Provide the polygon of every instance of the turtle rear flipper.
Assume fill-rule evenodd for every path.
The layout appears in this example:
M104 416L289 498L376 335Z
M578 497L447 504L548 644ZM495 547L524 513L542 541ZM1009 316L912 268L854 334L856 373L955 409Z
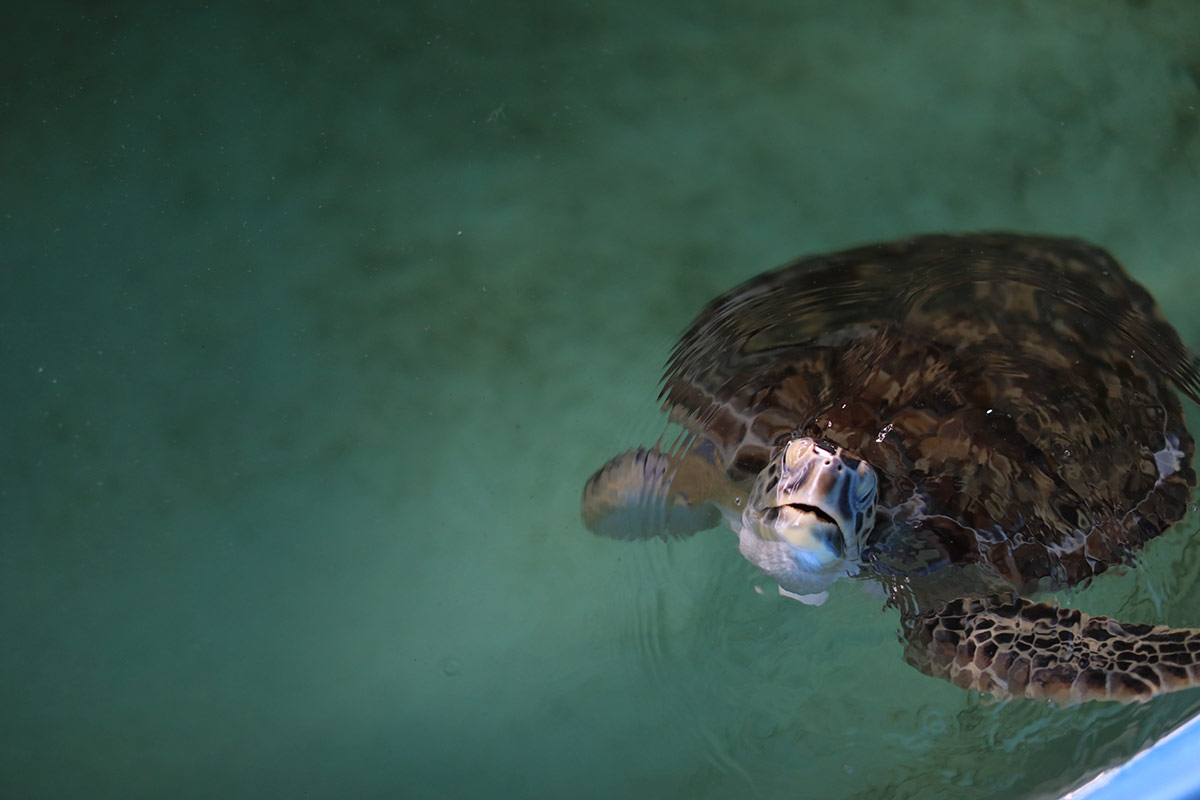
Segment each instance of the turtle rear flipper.
M582 502L582 514L585 525L596 534L624 540L651 538L683 537L718 526L722 519L722 509L716 504L718 485L728 482L721 471L694 448L674 460L658 450L638 448L615 457L594 473L585 485Z
M990 693L998 699L1014 697L1045 699L1067 704L1098 700L1141 703L1159 694L1200 685L1200 630L1124 623L1108 618L1021 599L957 599L938 609L904 619L905 659L925 674L949 680L960 687Z

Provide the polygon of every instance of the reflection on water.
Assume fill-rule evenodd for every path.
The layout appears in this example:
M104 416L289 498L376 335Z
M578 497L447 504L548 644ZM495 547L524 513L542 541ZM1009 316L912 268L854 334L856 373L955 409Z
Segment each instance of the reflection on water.
M1072 753L1077 778L1130 754L1199 701L1191 691L1129 709L1109 702L1071 706L995 701L986 694L956 695L956 689L905 670L899 657L895 606L929 611L957 593L1058 589L1057 601L1130 620L1199 624L1186 613L1196 594L1195 511L1146 549L1107 520L1120 520L1151 538L1187 511L1182 501L1195 479L1189 462L1163 465L1164 440L1191 460L1193 448L1167 376L1196 399L1196 363L1146 295L1108 257L1081 244L997 237L978 241L969 260L946 239L907 252L859 251L755 279L712 302L674 350L665 381L666 408L697 434L658 440L674 469L634 486L638 530L623 538L653 537L671 503L684 503L678 483L703 443L712 440L733 482L752 483L773 447L818 423L824 437L866 455L881 475L880 504L891 504L880 540L893 548L904 503L921 494L921 512L955 516L978 542L924 540L941 551L929 572L955 572L951 581L887 580L893 596L885 604L868 568L856 582L841 581L825 608L810 609L780 597L773 582L736 557L726 528L684 541L653 540L636 550L639 602L621 646L666 707L688 709L679 729L710 753L710 772L699 783L774 793L791 784L820 795L919 797L951 784L1015 793L1064 789L1061 761L1036 759L1035 752ZM1006 427L960 426L948 435L944 420L977 410L1010 419ZM1085 519L1115 542L1108 556L1088 545L1086 558L1071 556L1070 547L1086 548ZM1040 543L1054 544L1036 564L1013 552ZM1020 500L1020 523L1001 519L1008 493ZM1002 460L997 454L1018 438L1025 449ZM915 408L923 410L924 430L903 416ZM939 475L954 478L950 494L939 496ZM1110 579L1090 584L1092 575L1117 564ZM871 406L854 417L838 414L854 404ZM968 561L974 572L945 568ZM1180 490L1159 497L1172 480Z
M668 712L676 722L667 734L675 746L708 751L708 767L687 784L700 797L730 797L747 791L774 797L804 787L802 796L923 798L944 797L948 787L960 787L970 795L1056 793L1078 778L1124 759L1200 707L1195 691L1167 695L1146 704L1091 703L1065 707L1030 701L995 702L917 673L901 661L897 615L853 583L835 586L830 601L817 609L783 598L736 553L736 540L722 529L685 542L653 542L625 554L638 592L636 611L623 621L628 634L613 644L629 669L641 675L649 692L642 711L649 719ZM1194 624L1200 601L1200 547L1196 543L1200 520L1194 513L1148 547L1137 568L1070 592L1071 605L1125 619L1165 620L1177 625Z

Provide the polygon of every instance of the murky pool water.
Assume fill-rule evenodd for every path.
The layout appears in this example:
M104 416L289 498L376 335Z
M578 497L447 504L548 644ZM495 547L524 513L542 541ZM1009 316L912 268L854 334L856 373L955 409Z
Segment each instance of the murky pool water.
M1084 15L1063 4L880 4L530 3L509 9L464 3L120 4L103 9L65 2L33 6L5 29L0 150L0 582L0 795L16 797L758 797L883 798L1052 796L1200 711L1194 691L1133 707L992 704L910 669L901 658L896 616L855 583L838 584L820 609L781 599L723 533L634 545L592 537L579 520L579 488L599 461L661 433L654 388L671 343L704 302L746 277L796 256L925 231L1007 229L1081 236L1108 247L1151 292L1193 350L1200 348L1196 313L1200 142L1196 13L1187 5L1091 3ZM1128 619L1200 626L1195 513L1145 551L1141 566L1071 593L1070 604Z

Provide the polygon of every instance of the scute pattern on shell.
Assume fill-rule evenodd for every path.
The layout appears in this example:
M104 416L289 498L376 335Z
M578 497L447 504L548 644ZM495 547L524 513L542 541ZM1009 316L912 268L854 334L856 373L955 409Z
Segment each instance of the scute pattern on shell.
M904 570L906 552L922 549L927 567L974 564L1021 592L1084 580L1118 562L1183 516L1192 485L1194 447L1171 383L1196 400L1200 395L1200 377L1195 362L1146 292L1106 252L1078 240L1004 234L926 236L804 260L751 280L711 302L679 342L668 364L661 399L674 420L712 441L733 482L751 480L781 443L798 434L828 439L868 460L879 473L878 565Z

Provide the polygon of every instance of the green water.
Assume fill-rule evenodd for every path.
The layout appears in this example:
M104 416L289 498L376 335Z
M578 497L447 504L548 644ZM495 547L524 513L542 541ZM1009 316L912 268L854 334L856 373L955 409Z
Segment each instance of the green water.
M1180 693L1141 707L991 705L903 665L894 616L854 585L839 585L821 609L785 601L740 558L731 534L633 546L590 537L577 519L581 482L608 456L659 434L654 385L673 338L709 297L793 256L923 231L1001 228L1081 235L1108 246L1156 296L1190 345L1199 349L1200 13L1192 3L893 3L769 3L356 3L90 4L38 3L9 16L0 40L0 355L0 796L18 798L560 798L948 798L1051 796L1131 754L1200 708L1200 693ZM1063 598L1092 612L1178 625L1200 625L1200 554L1192 518L1150 547L1142 567Z

